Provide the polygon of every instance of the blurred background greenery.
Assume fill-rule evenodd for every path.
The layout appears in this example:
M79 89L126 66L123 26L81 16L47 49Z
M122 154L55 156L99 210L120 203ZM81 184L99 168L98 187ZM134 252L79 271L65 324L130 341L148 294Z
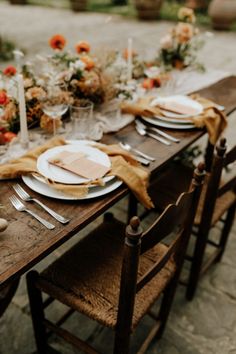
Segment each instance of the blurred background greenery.
M122 15L128 17L137 17L137 11L135 7L135 3L138 0L80 0L82 3L87 3L86 10L92 12L97 12ZM207 6L212 0L163 0L163 3L161 7L160 14L159 18L165 20L173 21L177 21L177 17L178 9L184 5L189 2L196 3L202 3L206 4L205 9L198 9L196 12L197 20L198 24L211 28L211 20L208 14L207 10ZM71 8L71 2L75 2L80 1L78 0L8 0L10 2L19 2L24 1L28 4L34 5L55 7L66 8ZM236 22L234 22L230 29L236 31ZM151 2L153 0L143 0L144 3L149 1ZM7 0L1 0L0 2L7 2ZM236 0L231 0L232 2L236 2ZM223 2L227 0L221 0Z

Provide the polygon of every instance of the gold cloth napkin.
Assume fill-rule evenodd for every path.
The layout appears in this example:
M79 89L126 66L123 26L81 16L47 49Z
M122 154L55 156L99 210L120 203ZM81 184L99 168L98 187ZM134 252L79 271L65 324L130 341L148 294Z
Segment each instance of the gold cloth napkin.
M133 158L131 154L125 151L116 144L112 145L95 144L99 149L104 152L110 157L112 165L110 175L114 175L123 181L132 191L136 197L145 207L149 209L154 207L154 206L147 192L148 182L149 178L149 174L147 171L140 167L139 163Z
M189 96L193 99L202 104L204 109L202 114L198 116L189 118L193 123L196 127L201 128L206 127L209 137L211 144L215 145L218 139L227 126L227 120L225 114L216 107L218 106L211 101L200 96L196 94ZM156 106L152 107L150 104L154 97L146 96L147 97L140 98L137 102L132 104L130 103L124 102L121 107L123 113L127 113L132 114L136 116L154 117L158 115L162 115L160 108Z
M132 155L122 149L117 145L111 145L95 144L95 147L108 154L111 160L111 170L109 174L117 177L123 181L131 190L142 204L149 209L153 207L153 204L147 192L149 173L141 167L132 156ZM13 179L25 174L34 173L38 173L36 165L37 159L40 154L53 147L65 145L66 143L64 139L56 137L52 139L44 145L34 149L17 159L13 160L6 164L0 165L0 177L5 178ZM70 185L58 183L50 180L44 179L48 184L55 189L62 192L79 198L88 194L88 185ZM102 185L101 181L95 181L95 184Z
M24 174L28 174L30 173L37 172L37 167L36 165L38 156L47 151L47 150L56 146L64 145L65 143L64 139L62 138L56 137L51 139L47 142L47 143L39 147L35 148L31 150L21 157L17 159L11 160L9 163L0 165L0 177L3 178L7 179L7 178L11 179L19 177Z

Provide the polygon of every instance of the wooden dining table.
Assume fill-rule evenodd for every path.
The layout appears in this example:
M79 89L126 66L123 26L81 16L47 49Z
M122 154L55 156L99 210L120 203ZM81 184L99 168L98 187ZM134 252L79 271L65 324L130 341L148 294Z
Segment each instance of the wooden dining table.
M54 230L48 230L42 225L25 213L21 213L15 210L8 199L14 192L12 186L16 181L9 180L0 182L0 203L2 205L0 217L4 218L9 222L9 226L4 232L0 233L0 289L10 281L16 279L69 239L95 220L99 216L124 197L129 194L129 190L124 184L114 191L102 197L91 200L83 200L71 201L51 199L40 195L32 191L27 186L23 186L31 195L36 197L63 216L67 216L72 219L68 224L63 225L55 221L56 226ZM206 133L206 131L197 129L191 130L185 130L171 131L172 135L180 138L180 143L173 143L168 147L151 138L138 135L133 123L116 133L105 135L101 142L108 144L112 144L124 140L142 151L155 157L155 161L151 163L149 167L151 178L159 174L172 159ZM201 95L225 106L225 110L228 117L236 108L236 76L230 76L208 87L198 91ZM38 209L38 211L47 221L52 221L52 218L43 211ZM23 185L20 179L18 182Z

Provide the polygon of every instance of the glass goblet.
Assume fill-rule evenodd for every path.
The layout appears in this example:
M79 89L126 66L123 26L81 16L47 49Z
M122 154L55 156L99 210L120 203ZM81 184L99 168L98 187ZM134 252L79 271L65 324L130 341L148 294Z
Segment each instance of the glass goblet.
M48 84L46 88L45 87L47 94L41 100L41 107L44 113L51 118L52 118L53 122L53 134L55 137L56 133L56 120L61 118L66 112L69 106L69 102L68 101L69 97L66 85L64 84L54 83L56 84Z

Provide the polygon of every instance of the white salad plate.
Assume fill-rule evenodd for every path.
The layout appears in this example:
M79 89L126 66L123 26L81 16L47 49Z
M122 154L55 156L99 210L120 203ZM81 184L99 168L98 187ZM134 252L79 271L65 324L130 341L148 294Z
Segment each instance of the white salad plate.
M152 124L152 125L161 127L170 129L181 130L187 130L196 128L196 126L195 125L190 123L186 124L179 124L168 122L161 121L157 118L142 117L142 119L148 123Z
M40 181L32 176L30 176L24 175L26 176L22 176L23 181L29 188L38 193L47 197L63 200L84 200L96 198L107 194L113 191L119 187L122 183L122 181L115 179L111 181L110 181L104 186L98 186L91 189L89 189L89 191L87 195L83 197L79 198L68 195L62 192L58 191L54 189L48 185Z
M91 180L79 176L73 173L49 163L48 159L52 158L63 151L78 152L84 153L87 158L93 161L110 168L111 164L110 160L107 154L96 148L88 145L89 141L76 141L76 143L72 142L67 145L65 145L52 148L40 155L37 161L37 169L40 174L47 178L59 183L68 184L81 184L90 182ZM103 178L103 182L106 183L110 181L115 176L108 176Z
M157 106L160 104L164 104L169 102L183 105L184 106L191 108L195 110L194 114L182 114L178 113L170 112L164 109L163 108L163 112L166 117L179 119L188 118L199 115L203 112L203 107L201 104L185 95L172 95L174 96L163 97L159 97L152 100L151 105L152 107Z

